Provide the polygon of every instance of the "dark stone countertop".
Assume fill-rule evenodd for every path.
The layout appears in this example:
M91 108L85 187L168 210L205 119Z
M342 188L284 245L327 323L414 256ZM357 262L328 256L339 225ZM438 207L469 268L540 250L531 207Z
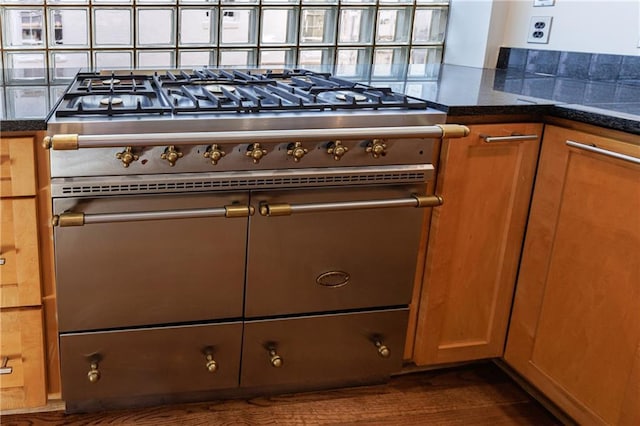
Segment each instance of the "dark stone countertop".
M447 65L442 65L435 79L408 78L404 80L370 81L371 85L386 86L426 100L430 106L446 112L451 117L461 116L525 114L546 114L640 135L640 81L586 81L539 74L525 73L508 69L487 69ZM46 116L65 89L64 85L21 86L5 85L0 87L0 128L1 132L16 131L33 131L46 129Z

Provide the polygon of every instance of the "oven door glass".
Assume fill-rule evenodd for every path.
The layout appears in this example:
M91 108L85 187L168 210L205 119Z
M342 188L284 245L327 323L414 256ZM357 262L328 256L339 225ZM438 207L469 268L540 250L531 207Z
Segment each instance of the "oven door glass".
M85 214L87 224L81 226L55 227L55 254L59 327L62 332L210 320L224 318L237 318L242 316L247 217L198 217L192 213L190 217L147 220L152 216L178 210L190 212L206 209L216 210L227 205L248 205L248 193L240 194L205 194L137 196L120 196L80 199L54 199L54 214L60 214L66 211ZM119 221L130 212L144 212L147 217L133 221ZM88 223L100 216L108 223Z
M258 317L311 312L319 312L400 305L407 305L410 300L414 279L424 209L412 207L347 208L354 201L373 201L376 205L388 201L410 199L413 193L424 193L424 186L392 186L384 188L322 189L258 192L252 193L252 204L257 208L285 203L293 206L303 204L309 205L306 212L282 216L263 216L256 213L250 221L245 309L245 317ZM320 206L322 211L315 211L315 206Z

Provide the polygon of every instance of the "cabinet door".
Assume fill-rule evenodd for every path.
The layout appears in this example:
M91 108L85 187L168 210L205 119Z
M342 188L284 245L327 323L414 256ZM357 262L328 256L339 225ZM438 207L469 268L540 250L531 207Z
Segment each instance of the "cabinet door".
M35 195L35 170L34 141L34 137L26 137L4 138L0 139L0 197L24 196Z
M2 198L0 202L0 264L0 307L37 306L41 304L41 293L39 268L36 205L34 198Z
M541 158L518 282L505 357L508 363L581 424L637 424L640 419L640 402L638 395L640 328L640 167L637 163L590 151L591 146L640 158L640 146L549 125L545 131ZM582 148L570 147L571 141L583 144Z
M43 406L46 402L46 393L42 325L42 312L41 308L1 310L0 315L0 356L5 364L0 371L0 409L11 409Z
M417 365L438 364L502 356L504 343L539 148L540 124L473 125L470 135L461 139L445 141L440 160L436 193L443 197L445 204L433 210L413 358ZM485 136L503 137L531 135L530 139L519 137L486 141Z

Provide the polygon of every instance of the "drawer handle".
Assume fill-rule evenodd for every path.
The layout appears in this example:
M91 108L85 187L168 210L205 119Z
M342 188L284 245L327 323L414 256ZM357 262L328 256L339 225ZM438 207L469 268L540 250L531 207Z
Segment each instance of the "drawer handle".
M483 138L486 143L497 142L512 142L516 141L537 140L539 136L535 134L529 135L513 134L509 136L493 136L481 134L480 137Z
M269 350L269 358L271 366L275 368L281 368L283 364L283 360L281 356L277 354L276 349L272 348L270 349Z
M212 353L207 353L206 356L206 367L209 373L215 373L218 369L218 363L214 360L213 355Z
M376 340L374 343L377 349L378 354L382 357L385 358L389 358L391 354L389 348L380 341Z
M7 365L9 358L5 356L6 357L2 357L2 362L0 368L0 375L11 374L12 374L13 370L12 367L8 367ZM3 259L2 259L3 261L5 260Z
M6 263L6 259L4 258L0 258L0 266L4 265Z
M583 150L599 154L629 162L635 164L640 164L640 158L639 158L600 148L594 145L588 145L576 142L570 140L566 140L566 145Z
M99 366L97 362L92 362L90 365L90 369L87 375L89 382L93 383L97 383L99 380L101 376L100 372L98 369Z

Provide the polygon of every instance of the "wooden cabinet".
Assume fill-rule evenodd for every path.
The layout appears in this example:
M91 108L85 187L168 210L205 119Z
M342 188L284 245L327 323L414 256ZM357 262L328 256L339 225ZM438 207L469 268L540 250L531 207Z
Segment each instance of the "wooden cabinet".
M0 409L8 409L40 406L46 404L46 395L42 304L37 211L35 159L34 153L35 137L3 137L0 141L0 285L0 356L3 366L0 376Z
M512 367L581 424L640 425L640 137L627 135L627 142L554 126L546 126L545 133L517 287L505 358ZM630 159L616 158L616 153L634 157Z
M514 123L471 126L471 134L464 138L444 141L440 157L436 193L443 197L444 205L433 209L412 359L418 365L431 365L502 356L507 327L538 155L542 124ZM533 136L499 139L505 136L518 136ZM486 140L485 135L499 138Z

